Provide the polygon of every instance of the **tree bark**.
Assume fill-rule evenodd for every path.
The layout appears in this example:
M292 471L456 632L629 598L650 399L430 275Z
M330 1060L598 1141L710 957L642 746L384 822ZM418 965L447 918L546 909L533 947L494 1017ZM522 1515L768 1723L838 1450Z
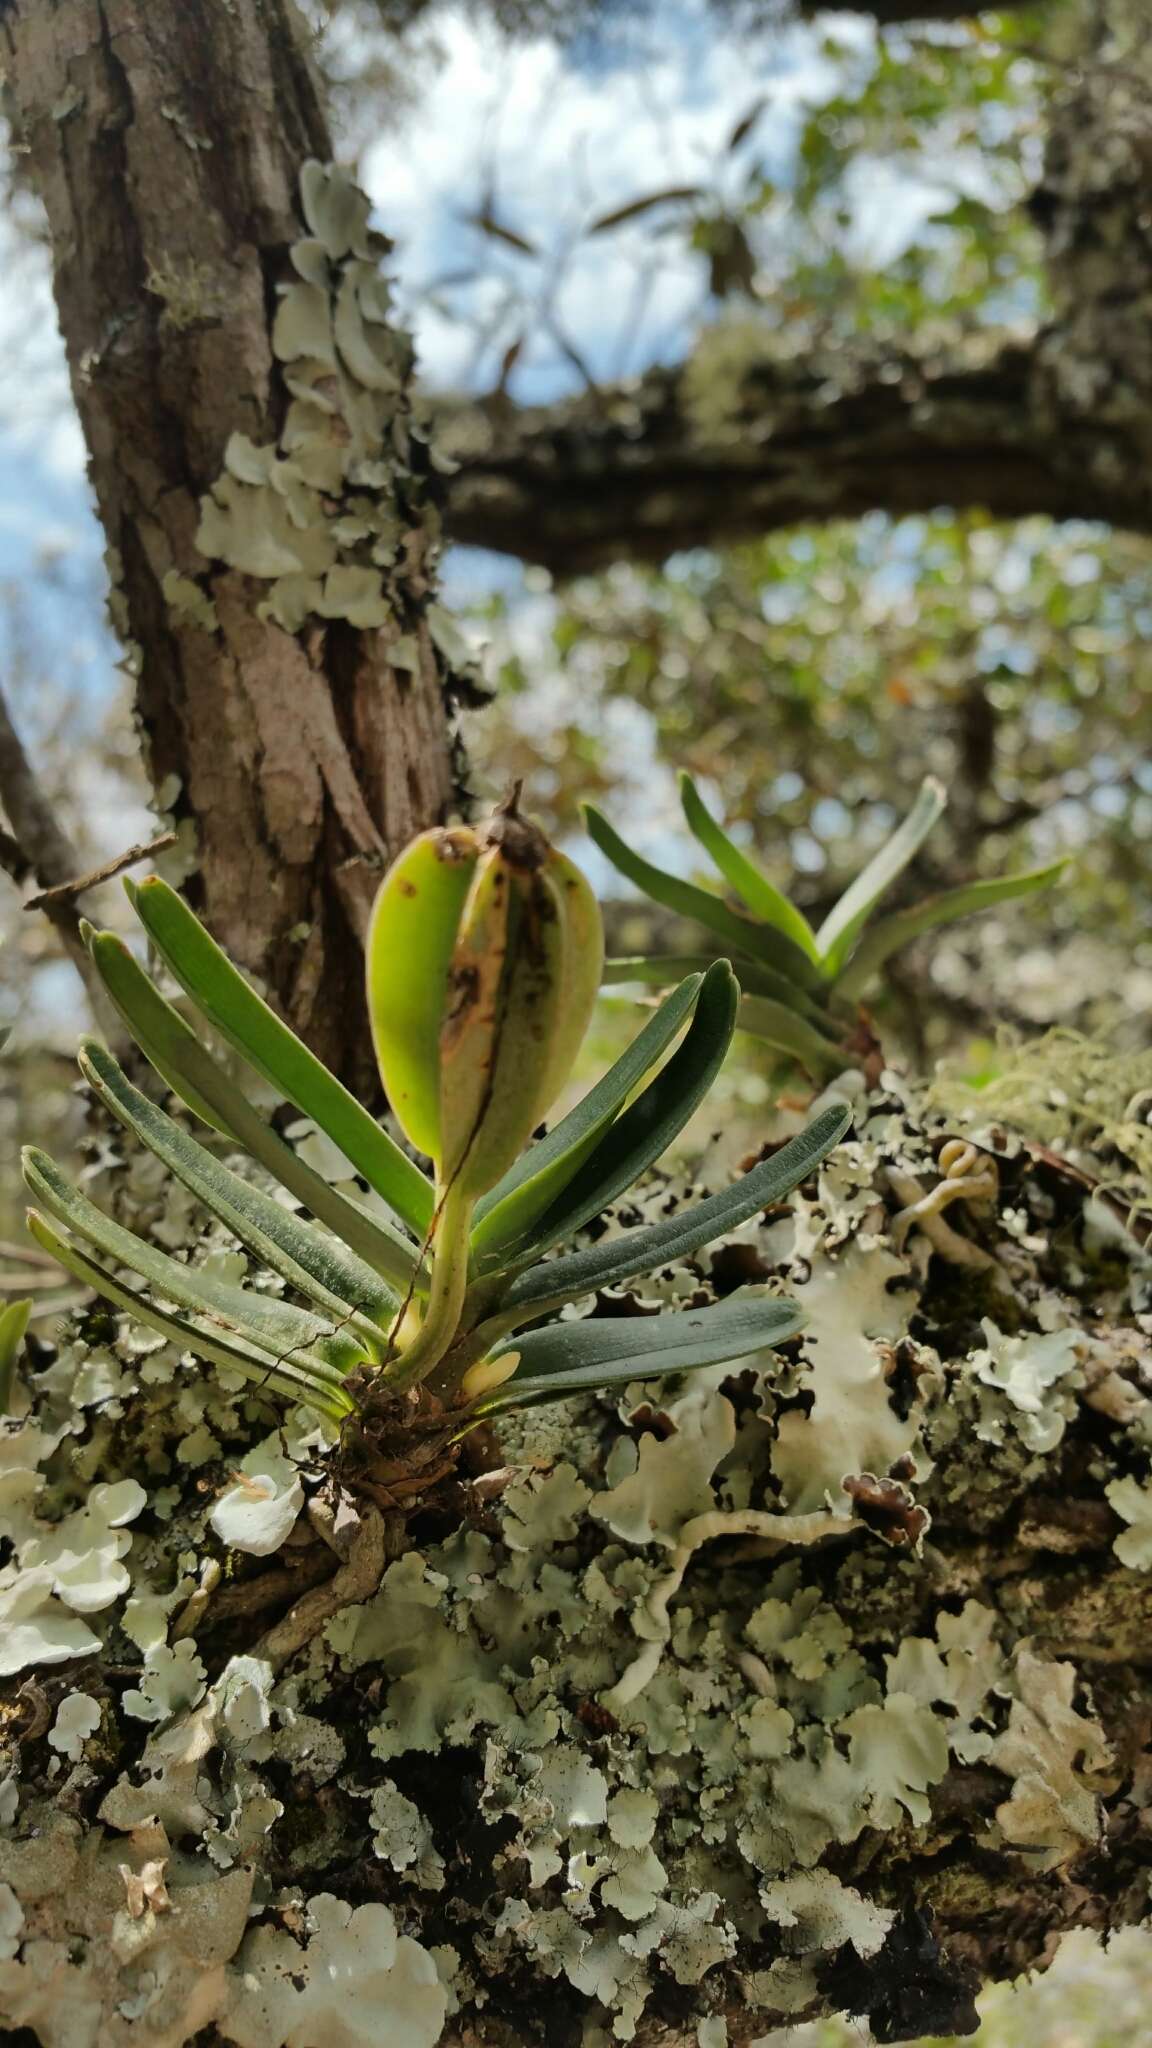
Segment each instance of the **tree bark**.
M442 818L453 802L453 758L444 696L448 678L427 626L436 531L423 490L424 446L407 432L407 388L398 389L392 449L375 488L390 499L400 535L386 585L390 616L383 627L309 615L295 632L256 615L267 586L202 554L196 542L202 500L221 476L228 437L240 431L259 447L276 443L289 398L272 340L278 287L290 274L289 248L303 235L298 196L300 167L332 150L293 0L12 0L0 13L14 106L51 227L57 302L98 505L108 538L114 613L138 676L137 711L161 807L195 824L199 868L190 885L221 944L261 976L294 1024L346 1078L357 1079L362 1061L360 934L379 868L412 833ZM394 665L389 651L402 636L416 658Z
M1050 377L1038 388L1039 359L1032 349L1005 343L981 366L847 349L824 360L782 360L763 351L751 330L743 355L650 372L636 384L518 413L501 400L444 417L444 438L462 465L449 482L445 519L451 537L541 563L560 577L580 573L620 558L658 562L679 548L731 544L799 523L851 517L879 508L897 515L974 504L1007 519L1044 511L1054 517L1093 517L1152 531L1152 487L1123 438L1092 418L1055 427L1049 412Z

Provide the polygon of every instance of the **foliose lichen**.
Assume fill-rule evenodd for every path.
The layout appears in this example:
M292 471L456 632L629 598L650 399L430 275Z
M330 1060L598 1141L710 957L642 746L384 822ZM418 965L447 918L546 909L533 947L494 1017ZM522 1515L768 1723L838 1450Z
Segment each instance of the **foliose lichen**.
M235 431L226 444L221 475L203 499L195 544L201 555L261 581L268 589L256 612L294 634L310 619L345 621L356 628L389 628L389 663L399 670L419 667L418 636L405 632L398 585L411 571L412 537L422 517L429 546L437 535L431 505L418 512L402 498L404 479L411 475L413 438L427 438L410 398L411 344L392 319L391 289L380 267L389 245L369 224L370 200L340 168L310 160L301 171L300 200L307 231L288 251L294 277L280 286L271 339L287 402L277 439L260 444ZM210 630L215 622L214 608L196 581L174 573L165 581L166 596L182 618ZM449 661L468 660L455 627L435 603L426 612L432 641Z
M1148 1582L1147 1437L1136 1330L1152 1304L1140 1251L1110 1265L1107 1289L1086 1283L1083 1185L1005 1144L1000 1207L968 1221L997 1269L980 1287L920 1232L896 1245L890 1169L929 1185L946 1126L891 1074L859 1106L855 1135L793 1199L705 1254L573 1312L641 1316L667 1300L702 1299L751 1276L797 1295L811 1320L782 1357L758 1356L661 1389L520 1418L503 1435L503 1466L415 1511L358 1594L305 1631L298 1620L353 1556L371 1511L338 1491L326 1427L202 1368L101 1309L80 1312L37 1357L16 1412L0 1425L0 1599L7 1603L0 1767L0 2010L50 2048L188 2043L208 2024L242 2048L453 2042L484 2018L524 2042L628 2042L659 2021L712 2048L845 2002L897 2039L914 1982L938 2032L967 2023L971 1988L901 1889L901 1862L919 1853L929 1869L949 1831L941 1794L958 1772L999 1772L1003 1795L964 1820L984 1856L1034 1883L1059 1882L1095 1851L1123 1766L1081 1669L1022 1634L979 1544L1010 1553L1022 1493L1074 1485L1103 1515L1136 1595ZM160 1191L149 1163L99 1141L122 1210L176 1249L241 1268L227 1233ZM676 1177L658 1176L607 1219L618 1232L691 1198ZM941 1547L951 1526L966 1529L971 1577ZM1092 1403L1088 1464L1076 1418Z

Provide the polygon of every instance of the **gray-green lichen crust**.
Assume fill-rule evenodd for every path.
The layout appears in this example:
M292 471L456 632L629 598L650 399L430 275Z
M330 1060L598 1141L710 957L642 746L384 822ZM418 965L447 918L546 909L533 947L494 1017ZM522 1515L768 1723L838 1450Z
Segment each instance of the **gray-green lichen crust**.
M1152 1293L1149 1261L1079 1180L1001 1131L998 1201L979 1215L949 1206L948 1229L991 1254L990 1266L952 1263L930 1196L943 1124L891 1076L858 1106L856 1134L785 1207L643 1287L574 1310L627 1315L752 1281L796 1295L810 1320L785 1357L762 1356L620 1401L533 1412L508 1424L503 1478L414 1517L386 1567L311 1633L277 1634L351 1553L357 1509L332 1530L331 1441L306 1412L290 1416L94 1307L43 1353L1 1435L0 2014L51 2048L176 2048L200 2034L254 2048L460 2043L750 2042L785 2019L833 2007L868 2014L881 2040L967 2026L972 1974L935 1944L931 1912L964 1938L1000 1888L1032 1903L1009 1961L1029 1960L1110 1832L1116 1917L1144 1910L1123 1831L1144 1782L1122 1737L1149 1620L1152 1418L1144 1377ZM101 1142L122 1208L163 1243L239 1275L242 1256L143 1160ZM659 1177L607 1219L614 1232L667 1212L696 1191Z
M234 431L225 448L223 473L203 501L195 546L209 560L219 561L269 586L257 614L296 634L308 619L343 620L357 628L389 628L398 614L389 580L411 527L411 510L397 499L397 487L411 468L411 437L423 434L410 401L411 344L391 319L391 292L380 263L389 245L369 224L370 201L340 168L311 161L302 168L299 197L308 232L288 250L294 277L280 288L271 339L288 401L277 442L261 445ZM216 623L212 604L196 583L173 572L165 581L165 596L182 619L211 631ZM427 615L433 640L449 660L468 657L450 620L433 604ZM389 646L389 660L398 670L419 666L416 637L400 635Z

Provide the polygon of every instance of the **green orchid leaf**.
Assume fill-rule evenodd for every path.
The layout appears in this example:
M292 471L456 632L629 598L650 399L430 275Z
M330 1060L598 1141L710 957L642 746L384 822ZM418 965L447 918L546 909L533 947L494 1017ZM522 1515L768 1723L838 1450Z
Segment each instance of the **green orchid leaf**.
M757 1037L794 1057L815 1080L823 1080L843 1071L850 1062L850 1055L794 1012L775 1002L759 996L745 995L741 1000L738 1017L738 1025Z
M716 957L714 952L696 954L619 956L605 959L601 985L607 986L634 982L657 987L671 987L691 975L702 976Z
M0 1416L9 1413L15 1372L33 1306L31 1297L11 1301L0 1313Z
M308 1351L341 1374L364 1359L364 1345L352 1334L289 1303L221 1279L205 1266L184 1265L111 1219L75 1188L45 1154L30 1146L23 1152L23 1175L31 1194L60 1222L113 1263L129 1267L162 1298L195 1315L210 1317L227 1336L240 1338L276 1357Z
M78 1064L85 1079L112 1113L214 1214L265 1264L317 1305L344 1319L370 1344L378 1344L396 1315L400 1300L373 1269L330 1234L304 1223L290 1210L219 1161L129 1082L113 1057L97 1040L82 1040Z
M585 825L592 840L617 869L655 901L685 917L702 924L739 953L750 955L806 988L820 987L823 971L786 934L735 913L719 897L659 869L629 848L602 814L593 805L584 806Z
M575 1233L626 1189L667 1150L706 1095L724 1059L735 1027L738 987L727 960L716 962L703 979L690 1026L679 1046L649 1084L609 1128L558 1197L532 1228L532 1250L542 1251L562 1237Z
M172 1092L208 1126L237 1143L236 1134L213 1101L200 1094L187 1074L179 1081L171 1059L178 1060L183 1047L199 1044L189 1025L160 994L121 938L109 931L100 931L81 919L80 931L103 985L133 1039Z
M92 933L88 945L103 982L134 1038L169 1087L204 1121L236 1142L387 1281L404 1291L414 1284L417 1273L417 1248L381 1218L371 1219L359 1206L348 1201L311 1169L257 1112L225 1070L202 1045L187 1023L159 992L124 943L111 933Z
M762 996L795 1011L817 1030L834 1040L838 1029L830 1014L807 992L761 963L721 954L728 958L744 993ZM623 956L606 960L601 983L606 986L632 982L657 986L673 984L684 974L706 971L718 955L714 954Z
M686 819L694 835L711 857L721 874L755 917L780 932L797 946L818 967L820 963L814 935L806 918L740 849L707 810L691 777L684 772L680 778L680 796Z
M238 1340L228 1341L222 1336L204 1329L196 1319L163 1310L79 1249L72 1241L58 1234L36 1210L28 1211L28 1229L41 1247L88 1287L179 1348L312 1407L338 1420L355 1411L357 1405L337 1374L321 1360L295 1354L291 1358L273 1359Z
M695 1006L705 976L691 975L672 991L614 1065L546 1135L534 1143L477 1207L472 1242L477 1263L499 1251L506 1254L525 1240L533 1223L557 1198L632 1094L677 1036Z
M631 1382L669 1375L750 1356L763 1349L785 1342L803 1327L805 1318L795 1303L778 1297L754 1297L739 1291L723 1301L701 1309L671 1312L650 1317L594 1319L556 1324L516 1340L520 1361L515 1375L475 1403L469 1420Z
M500 1304L500 1322L519 1311L525 1321L561 1304L685 1258L777 1202L799 1185L841 1140L853 1120L850 1109L836 1105L823 1111L801 1132L727 1188L648 1228L638 1229L571 1255L538 1265L515 1278Z
M1065 869L1069 861L1062 859L1045 866L1012 875L971 882L940 893L879 922L863 938L840 981L840 989L847 998L857 996L890 955L922 933L1008 901L1019 899L1049 887Z
M434 1197L430 1181L381 1127L250 986L177 893L157 876L136 884L125 882L131 901L157 951L206 1019L271 1086L322 1129L363 1177L419 1239L424 1237L431 1221Z
M826 974L835 980L846 960L857 935L876 904L907 867L946 807L946 793L936 777L925 778L911 811L841 897L817 932L816 943Z

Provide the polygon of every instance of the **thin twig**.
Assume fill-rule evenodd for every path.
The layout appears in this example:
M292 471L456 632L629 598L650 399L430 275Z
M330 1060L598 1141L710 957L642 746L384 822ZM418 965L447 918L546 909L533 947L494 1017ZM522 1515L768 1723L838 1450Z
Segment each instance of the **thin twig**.
M20 880L30 871L47 891L67 882L80 865L78 857L41 786L13 723L4 696L0 691L0 798L12 832L5 835L5 848L14 847L23 872L18 876L9 857L2 861L10 875ZM58 933L62 946L79 972L101 1025L114 1031L114 1043L121 1033L80 933L80 918L72 899L44 904L44 913Z
M28 868L46 888L63 881L78 867L76 854L38 780L14 726L6 702L0 692L0 795L16 846Z
M47 911L53 903L76 897L91 888L113 878L131 866L175 844L177 835L173 832L165 832L149 842L137 844L90 872L44 889L26 901L24 909L29 911L42 908Z
M0 826L0 866L17 886L22 884L30 871L30 864L17 840Z

